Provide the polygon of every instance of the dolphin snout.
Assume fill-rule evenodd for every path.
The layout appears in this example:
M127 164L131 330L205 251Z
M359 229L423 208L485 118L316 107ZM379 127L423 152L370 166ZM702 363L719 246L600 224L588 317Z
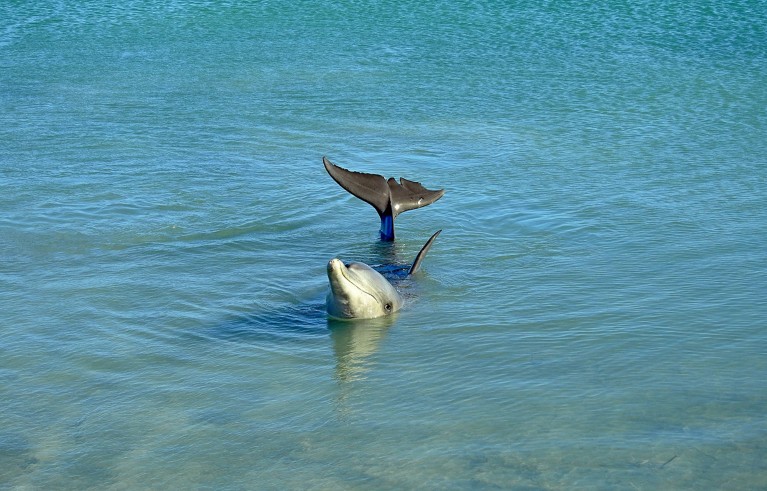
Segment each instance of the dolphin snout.
M342 267L343 268L345 267L342 261L337 258L334 258L329 261L327 266L327 270L328 274L330 274L335 271L340 271Z

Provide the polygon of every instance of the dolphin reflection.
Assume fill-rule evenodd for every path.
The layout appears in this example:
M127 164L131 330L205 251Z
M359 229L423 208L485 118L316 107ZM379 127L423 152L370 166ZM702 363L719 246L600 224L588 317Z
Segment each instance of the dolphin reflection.
M335 376L339 382L348 382L365 379L365 373L369 371L373 363L371 356L376 353L383 338L396 318L396 313L395 315L369 319L362 319L351 322L328 318L328 324L336 359L336 371Z

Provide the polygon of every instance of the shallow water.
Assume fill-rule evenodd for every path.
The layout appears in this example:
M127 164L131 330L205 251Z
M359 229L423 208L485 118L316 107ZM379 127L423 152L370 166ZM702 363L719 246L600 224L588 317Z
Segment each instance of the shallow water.
M698 6L647 1L620 6L579 3L378 4L373 2L239 5L178 1L159 7L141 2L73 7L48 1L0 5L0 489L243 488L284 489L500 488L507 489L755 489L767 487L767 336L765 331L767 184L767 10L761 1ZM324 312L327 261L334 256L376 264L410 262L424 241L437 229L443 229L416 278L401 285L408 305L393 318L352 323L329 320ZM378 217L372 208L339 188L322 168L322 155L350 169L405 177L447 192L436 204L399 216L395 246L377 243Z

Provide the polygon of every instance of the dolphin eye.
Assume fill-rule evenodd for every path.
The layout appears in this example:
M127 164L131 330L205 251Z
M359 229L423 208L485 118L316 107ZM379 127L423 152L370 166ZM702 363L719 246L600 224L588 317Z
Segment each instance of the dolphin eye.
M388 312L391 312L392 308L392 304L390 303L388 303L384 305L384 309Z

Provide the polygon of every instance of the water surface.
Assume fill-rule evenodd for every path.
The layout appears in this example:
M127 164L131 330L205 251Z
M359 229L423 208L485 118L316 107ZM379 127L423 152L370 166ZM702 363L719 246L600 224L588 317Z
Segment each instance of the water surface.
M159 6L137 1L115 5L7 2L0 8L0 487L11 489L215 488L220 489L755 489L767 487L767 317L764 231L767 226L767 11L763 2L687 3L643 1L622 5L577 2L383 3L372 2L239 4L178 1ZM326 262L334 256L376 264L410 261L436 229L443 229L417 278L402 285L409 305L394 318L355 323L329 321L324 312ZM321 156L355 170L401 176L447 191L439 203L399 216L395 246L377 243L378 220L373 208L343 192L322 169Z

